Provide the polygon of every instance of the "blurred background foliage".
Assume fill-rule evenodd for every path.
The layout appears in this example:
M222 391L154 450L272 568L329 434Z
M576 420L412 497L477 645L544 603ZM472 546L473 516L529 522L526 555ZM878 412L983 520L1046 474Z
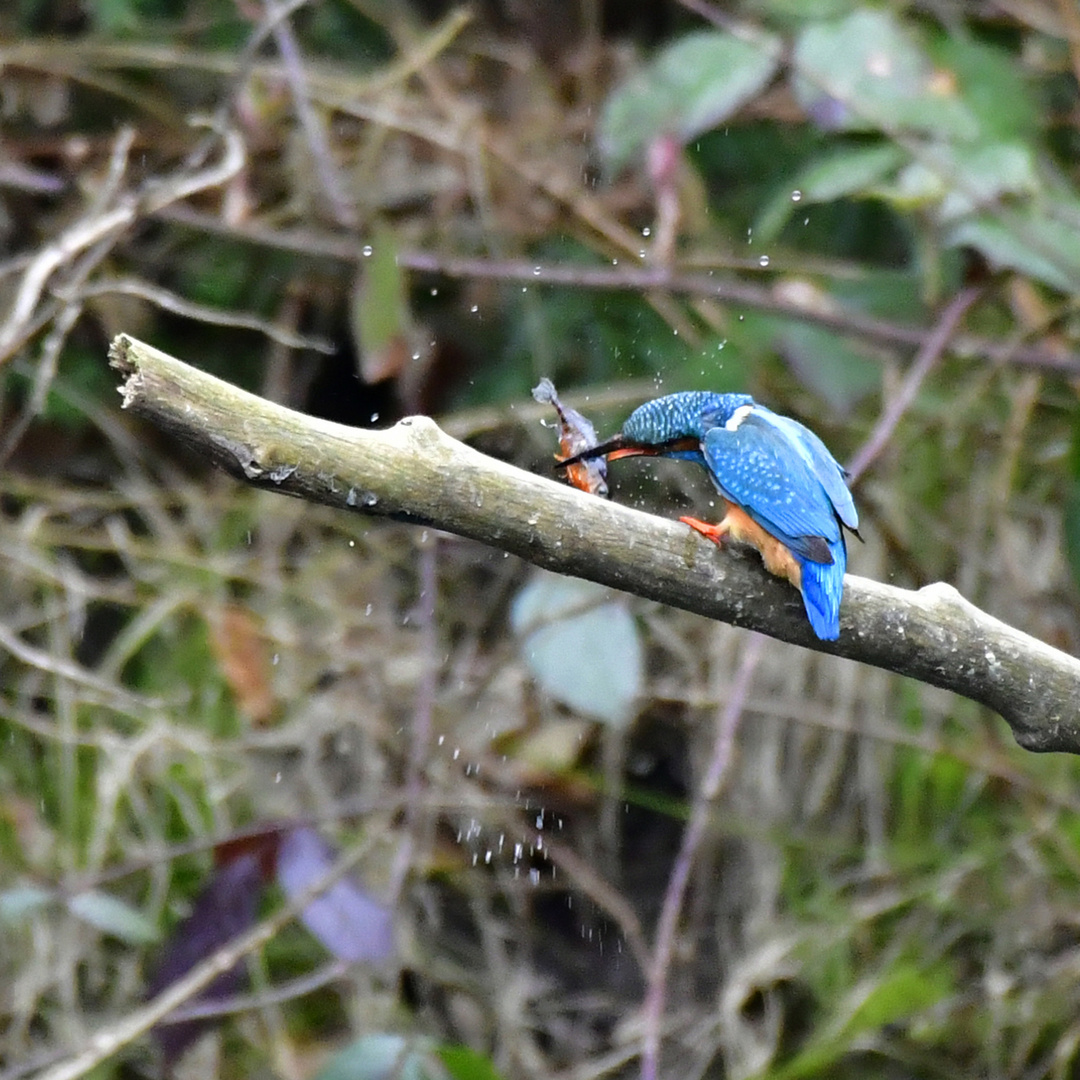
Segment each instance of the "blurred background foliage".
M744 389L811 424L845 460L866 440L949 302L966 284L980 291L856 492L867 542L852 552L852 571L910 587L944 578L1001 619L1075 653L1080 569L1080 18L1073 0L857 3L852 0L484 0L467 9L437 0L17 0L0 15L0 1076L12 1080L70 1055L145 999L150 977L236 853L226 840L305 821L360 858L358 878L395 916L394 961L347 965L333 935L292 926L249 963L248 1007L227 1016L177 1062L162 1038L121 1047L94 1075L184 1074L310 1078L636 1076L651 945L677 847L747 644L743 632L536 572L475 544L245 491L122 414L104 354L111 336L125 330L276 401L351 425L381 424L423 410L489 453L544 471L556 443L528 389L546 375L607 434L644 398L676 388ZM1023 755L997 719L935 690L772 642L755 667L724 786L695 862L666 976L660 1060L664 1077L1080 1076L1080 770L1071 758ZM630 463L612 468L614 495L666 514L707 508L710 492L686 470Z

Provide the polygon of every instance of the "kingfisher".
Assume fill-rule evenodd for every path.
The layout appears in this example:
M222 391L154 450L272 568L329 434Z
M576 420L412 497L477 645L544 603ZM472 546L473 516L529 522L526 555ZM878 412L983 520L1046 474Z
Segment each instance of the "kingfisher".
M671 394L646 402L632 413L618 435L559 464L562 468L601 454L611 461L628 456L647 455L689 460L703 466L725 504L725 516L715 525L688 516L679 519L719 546L728 538L757 548L768 571L791 582L800 591L811 626L820 640L836 640L839 635L839 613L847 555L844 528L858 536L858 517L844 471L818 436L799 422L762 406L747 394L688 391Z

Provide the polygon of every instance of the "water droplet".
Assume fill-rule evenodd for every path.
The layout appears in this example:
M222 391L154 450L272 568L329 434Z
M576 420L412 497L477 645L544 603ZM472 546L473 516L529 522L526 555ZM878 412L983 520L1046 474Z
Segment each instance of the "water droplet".
M438 287L432 287L430 290L430 294L433 298L438 295Z
M365 257L370 257L373 253L373 249L371 245L364 245L362 249L362 255Z
M470 307L470 312L476 314L479 310L479 305L475 304Z
M768 267L770 263L770 257L766 255L762 255L758 260L759 264L762 268Z
M539 276L541 273L541 266L534 266L533 271L533 276Z
M536 525L539 520L539 513L532 513L527 519L527 523L531 525Z
M802 197L802 192L796 189L792 191L791 198L791 202L799 202Z
M365 616L369 617L373 612L373 604L369 603L365 606Z
M380 417L379 412L373 412L370 416L370 422L374 423L378 421Z
M647 226L642 229L642 237L649 237L651 234L651 228Z

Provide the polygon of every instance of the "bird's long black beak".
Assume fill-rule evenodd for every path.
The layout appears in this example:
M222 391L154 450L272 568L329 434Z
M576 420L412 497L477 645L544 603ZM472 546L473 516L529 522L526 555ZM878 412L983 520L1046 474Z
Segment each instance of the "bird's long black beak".
M634 444L628 441L620 434L605 442L556 463L555 469L560 470L584 461L599 457L606 457L609 461L616 460L623 457L655 454L656 450L652 447Z

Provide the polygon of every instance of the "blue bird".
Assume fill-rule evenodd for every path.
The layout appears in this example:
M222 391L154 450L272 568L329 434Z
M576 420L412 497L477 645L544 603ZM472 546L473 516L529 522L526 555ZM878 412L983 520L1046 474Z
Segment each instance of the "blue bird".
M824 641L839 637L839 613L847 555L843 526L857 535L858 517L844 471L818 436L800 423L756 403L750 395L684 391L654 399L634 410L617 437L561 464L568 465L581 458L605 455L609 461L636 455L654 455L693 461L703 466L726 504L726 514L716 526L688 517L679 519L719 545L727 538L751 544L761 553L767 571L790 581L802 594L805 610L815 634Z

